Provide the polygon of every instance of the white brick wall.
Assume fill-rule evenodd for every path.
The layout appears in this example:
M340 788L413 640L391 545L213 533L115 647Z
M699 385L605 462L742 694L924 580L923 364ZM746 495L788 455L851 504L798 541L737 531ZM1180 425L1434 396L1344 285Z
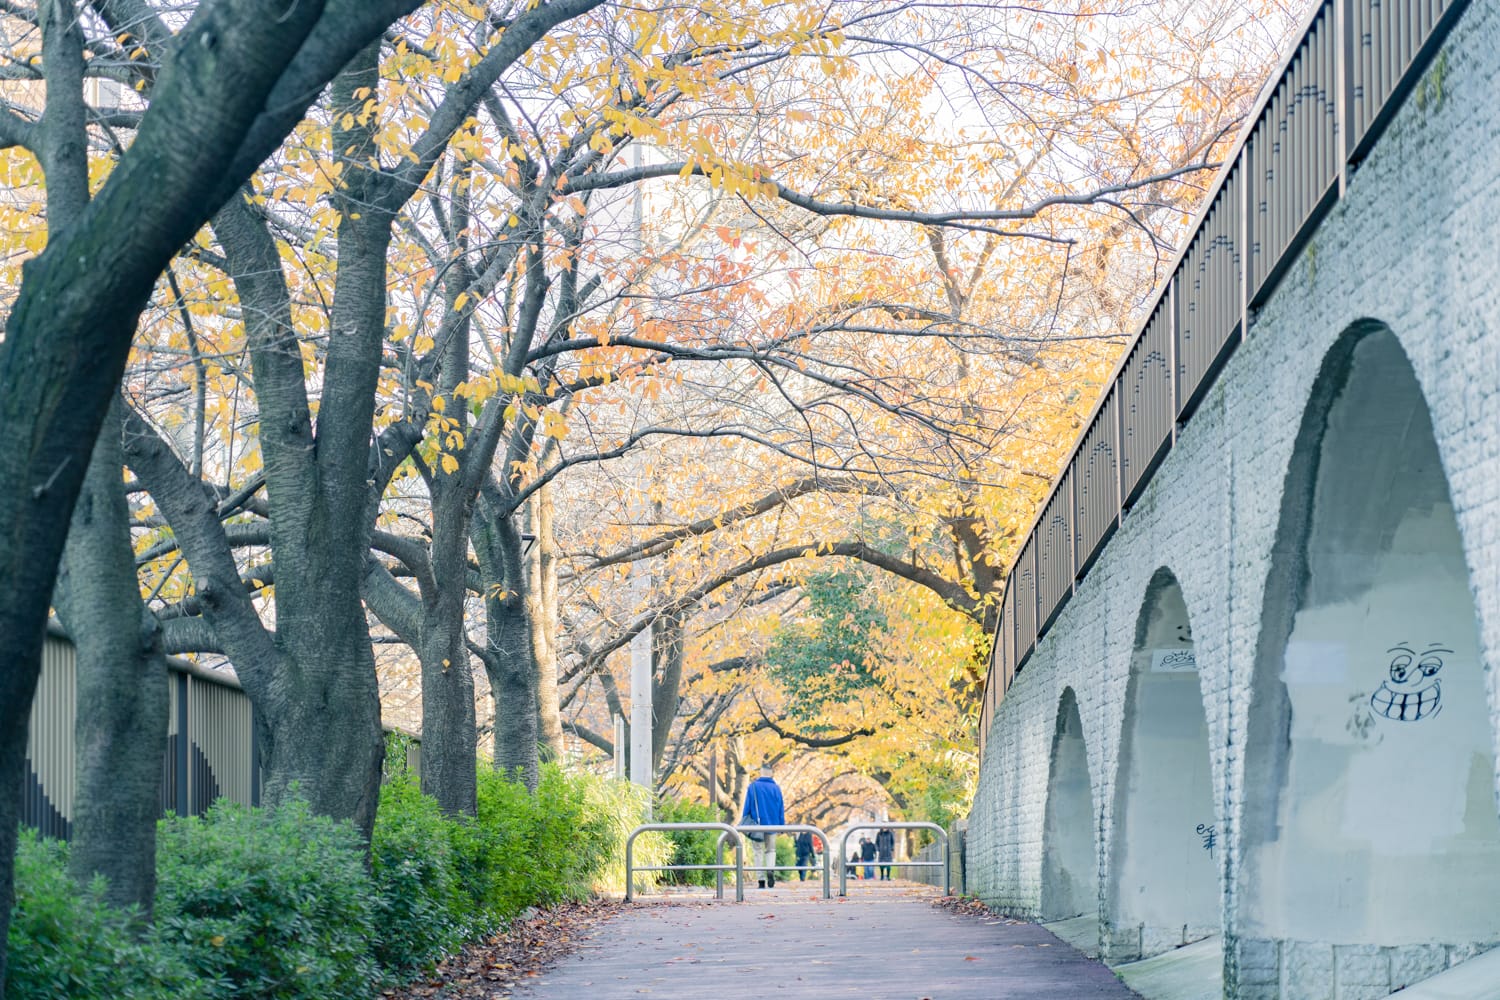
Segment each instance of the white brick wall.
M1500 0L1475 0L1444 46L1440 97L1409 101L1265 307L1138 503L999 705L987 743L968 839L970 890L1013 914L1035 916L1039 907L1043 825L1051 745L1060 695L1069 686L1076 692L1085 733L1098 834L1100 885L1108 885L1108 850L1126 689L1136 625L1148 582L1158 567L1167 566L1180 582L1191 618L1209 732L1224 858L1221 881L1231 983L1238 977L1240 997L1336 996L1295 984L1337 980L1337 1000L1386 995L1390 987L1470 955L1480 942L1448 942L1403 948L1244 941L1235 956L1235 893L1244 742L1264 591L1282 505L1281 490L1313 383L1329 347L1354 324L1370 319L1389 326L1406 350L1428 403L1470 571L1492 720L1500 737L1500 519L1500 100Z

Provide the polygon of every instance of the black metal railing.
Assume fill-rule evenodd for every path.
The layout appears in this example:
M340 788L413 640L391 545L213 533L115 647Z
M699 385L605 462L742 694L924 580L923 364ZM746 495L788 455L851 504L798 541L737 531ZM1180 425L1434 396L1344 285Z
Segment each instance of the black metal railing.
M1251 309L1265 301L1323 216L1342 194L1350 168L1363 159L1428 66L1468 0L1324 0L1311 14L1297 44L1272 81L1219 177L1191 235L1064 466L1008 573L980 714L979 741L982 750L996 707L1014 678L1175 442L1178 426L1187 421L1246 332Z

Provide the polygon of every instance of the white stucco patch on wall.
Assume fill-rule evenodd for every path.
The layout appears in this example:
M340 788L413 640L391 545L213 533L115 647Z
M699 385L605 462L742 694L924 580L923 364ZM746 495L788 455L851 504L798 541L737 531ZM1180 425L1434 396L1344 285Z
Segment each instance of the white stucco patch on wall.
M1476 812L1471 801L1475 763L1489 775L1492 735L1479 662L1476 625L1462 549L1427 410L1404 353L1390 332L1381 330L1343 341L1328 364L1294 456L1262 621L1239 848L1245 861L1239 876L1236 926L1240 937L1389 946L1500 939L1500 823L1487 788Z
M1165 568L1155 575L1140 615L1125 708L1120 757L1120 776L1116 784L1109 880L1105 900L1105 953L1113 962L1147 957L1216 933L1220 923L1218 861L1221 850L1214 798L1208 727L1199 685L1190 624L1181 589Z

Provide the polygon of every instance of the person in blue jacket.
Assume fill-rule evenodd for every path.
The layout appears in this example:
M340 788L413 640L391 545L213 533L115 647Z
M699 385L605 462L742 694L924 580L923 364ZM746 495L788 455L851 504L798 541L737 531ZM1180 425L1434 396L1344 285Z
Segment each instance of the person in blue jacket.
M782 791L774 780L771 766L767 764L760 769L760 775L748 786L740 825L782 826L786 824ZM759 888L775 887L776 834L762 833L747 833L752 843L753 866L760 870Z

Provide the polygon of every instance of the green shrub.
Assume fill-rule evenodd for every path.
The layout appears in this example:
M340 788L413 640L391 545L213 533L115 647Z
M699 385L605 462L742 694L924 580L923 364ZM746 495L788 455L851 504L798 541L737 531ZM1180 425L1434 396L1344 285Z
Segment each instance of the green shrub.
M41 839L32 830L22 829L15 861L16 906L12 913L8 936L9 967L6 1000L117 1000L160 1000L207 997L214 983L198 981L176 951L149 932L139 934L138 914L113 908L102 899L102 879L82 892L66 870L66 844Z
M476 820L446 818L405 767L404 747L396 740L391 748L366 870L364 846L353 826L313 815L306 804L293 801L273 811L219 803L203 819L167 819L159 827L156 927L138 934L140 921L103 903L100 885L81 893L66 873L66 847L24 832L17 860L18 905L10 929L11 979L5 1000L66 997L82 1000L315 1000L368 995L379 972L404 977L431 965L445 952L532 907L586 897L598 887L622 888L624 839L647 815L648 796L638 787L544 765L536 793L488 768L479 775L479 810ZM670 863L674 844L654 832L637 839L634 857L644 866ZM650 873L639 877L638 889L656 881Z
M476 820L467 818L459 821L451 818L446 821L445 834L452 861L455 885L474 936L482 936L503 923L503 918L495 913L493 902L501 891L497 883L502 877L503 858L493 850Z
M528 792L525 785L490 769L480 772L477 817L473 835L478 839L478 855L460 848L477 888L482 909L494 919L506 920L530 906L544 906L563 900L584 898L590 893L592 875L599 867L600 818L588 808L585 779L567 776L556 764L543 765L536 793Z
M445 818L435 800L421 793L415 776L403 771L394 774L382 788L371 845L371 870L376 892L373 953L383 969L392 974L409 974L431 966L446 952L453 950L473 931L476 920L476 902L460 880L458 855L453 842L466 834L462 822Z
M156 918L162 934L179 945L199 975L225 984L215 997L293 1000L367 995L377 970L370 954L377 895L364 865L363 843L353 826L313 815L304 803L292 801L274 810L249 809L220 801L201 819L171 818L162 822L159 837Z
M716 846L720 833L716 831L675 831L667 834L672 846L672 852L669 864L714 864L716 859ZM657 821L665 823L697 823L722 821L718 811L707 805L664 795L659 799L655 814ZM675 884L710 886L715 885L715 873L711 871L682 871L664 873L665 881ZM732 848L726 848L726 860L732 862Z

